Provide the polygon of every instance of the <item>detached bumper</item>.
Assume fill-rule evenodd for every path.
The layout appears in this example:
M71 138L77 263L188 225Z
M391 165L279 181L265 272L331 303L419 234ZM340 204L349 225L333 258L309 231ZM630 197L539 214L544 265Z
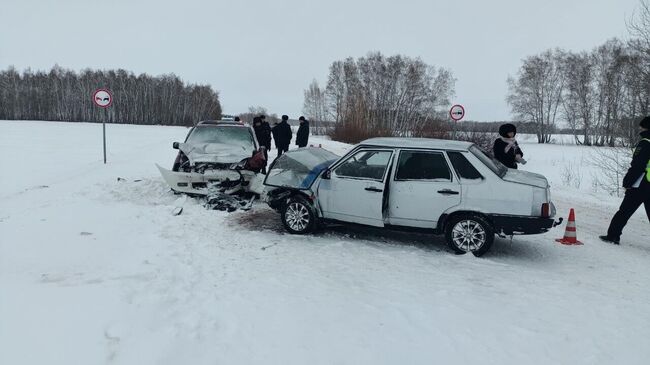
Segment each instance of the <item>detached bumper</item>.
M536 234L548 232L553 227L555 222L553 218L519 216L501 215L490 215L489 217L493 222L496 232L502 232L509 235L514 234Z
M164 180L170 187L173 191L195 195L208 195L208 185L215 183L233 182L233 187L239 186L239 190L261 194L263 187L263 177L260 178L256 173L246 170L234 171L236 170L207 170L204 174L196 173L171 171L156 164Z

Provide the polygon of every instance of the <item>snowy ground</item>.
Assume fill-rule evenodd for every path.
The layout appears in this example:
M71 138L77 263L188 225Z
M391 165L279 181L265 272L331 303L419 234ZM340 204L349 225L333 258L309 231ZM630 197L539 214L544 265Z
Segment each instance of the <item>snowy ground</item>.
M181 216L170 215L176 200L157 173L154 163L170 166L175 154L171 142L184 139L186 128L108 125L108 165L102 165L101 124L1 121L0 132L0 364L572 364L647 364L650 357L650 226L641 210L631 219L619 248L599 242L596 235L603 233L620 200L594 191L588 182L562 187L562 169L591 152L583 147L522 145L530 163L524 168L548 175L559 212L565 217L570 207L576 208L579 238L585 246L562 246L553 241L563 235L563 226L545 235L498 239L490 253L479 259L470 255L456 256L448 252L441 237L338 227L305 238L285 234L276 214L260 204L247 214L209 211L190 198ZM342 154L349 146L317 138L312 141ZM580 167L588 178L595 167Z

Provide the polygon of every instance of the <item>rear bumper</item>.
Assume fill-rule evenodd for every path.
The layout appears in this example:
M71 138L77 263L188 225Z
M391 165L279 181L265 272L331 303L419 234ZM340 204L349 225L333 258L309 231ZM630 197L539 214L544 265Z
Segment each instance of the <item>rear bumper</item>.
M489 215L489 217L492 222L497 233L502 232L508 235L517 234L536 234L548 232L553 227L555 222L553 218L533 217L523 216L501 215Z

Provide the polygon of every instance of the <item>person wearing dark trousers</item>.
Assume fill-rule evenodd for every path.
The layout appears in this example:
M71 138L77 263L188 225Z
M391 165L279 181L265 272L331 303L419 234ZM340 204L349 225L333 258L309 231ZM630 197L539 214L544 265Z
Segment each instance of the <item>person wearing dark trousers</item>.
M305 147L308 145L309 133L309 121L304 118L306 117L302 116L299 119L300 124L297 132L296 139L296 145L300 148Z
M271 143L272 135L271 128L269 124L265 118L265 114L260 116L263 139L264 140L258 140L259 144L266 147L267 151L271 151Z
M526 162L523 158L523 153L515 138L516 132L516 127L512 124L507 123L500 126L499 130L500 138L496 139L493 146L493 151L494 157L508 168L517 169L517 163L525 164Z
M634 214L641 204L644 204L648 219L650 222L650 116L643 119L640 123L640 135L642 139L638 143L634 151L631 166L624 177L622 186L626 189L624 198L619 209L612 219L606 236L600 236L600 239L608 243L619 244L622 232L630 217Z
M253 127L257 141L264 151L265 161L268 161L268 150L270 149L271 139L271 135L270 126L264 126L264 123L261 117L253 117ZM261 170L263 174L266 173L266 162L264 166Z
M288 122L289 117L283 114L281 122L274 126L272 131L276 146L278 150L278 157L282 155L283 152L287 152L292 138L292 133L291 128Z

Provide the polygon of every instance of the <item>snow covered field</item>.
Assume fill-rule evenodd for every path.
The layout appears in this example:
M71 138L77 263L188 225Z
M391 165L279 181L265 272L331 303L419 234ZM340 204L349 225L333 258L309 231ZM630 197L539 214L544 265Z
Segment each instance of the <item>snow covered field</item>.
M157 173L154 163L170 167L175 154L171 142L182 140L188 129L171 127L107 125L108 165L102 163L101 124L0 121L0 364L506 364L648 364L650 352L650 226L641 208L629 223L619 248L598 241L621 200L593 190L588 180L597 168L578 165L586 180L579 186L562 186L562 169L585 160L592 151L583 147L522 144L529 162L523 169L544 173L549 179L559 214L566 216L570 207L576 208L578 235L584 246L562 246L553 241L563 234L564 225L544 235L497 239L491 252L479 259L471 255L457 256L447 251L442 237L340 227L304 237L285 234L277 215L262 204L247 212L228 213L207 210L190 198L181 216L170 215L176 199ZM315 137L311 140L341 155L349 146Z

